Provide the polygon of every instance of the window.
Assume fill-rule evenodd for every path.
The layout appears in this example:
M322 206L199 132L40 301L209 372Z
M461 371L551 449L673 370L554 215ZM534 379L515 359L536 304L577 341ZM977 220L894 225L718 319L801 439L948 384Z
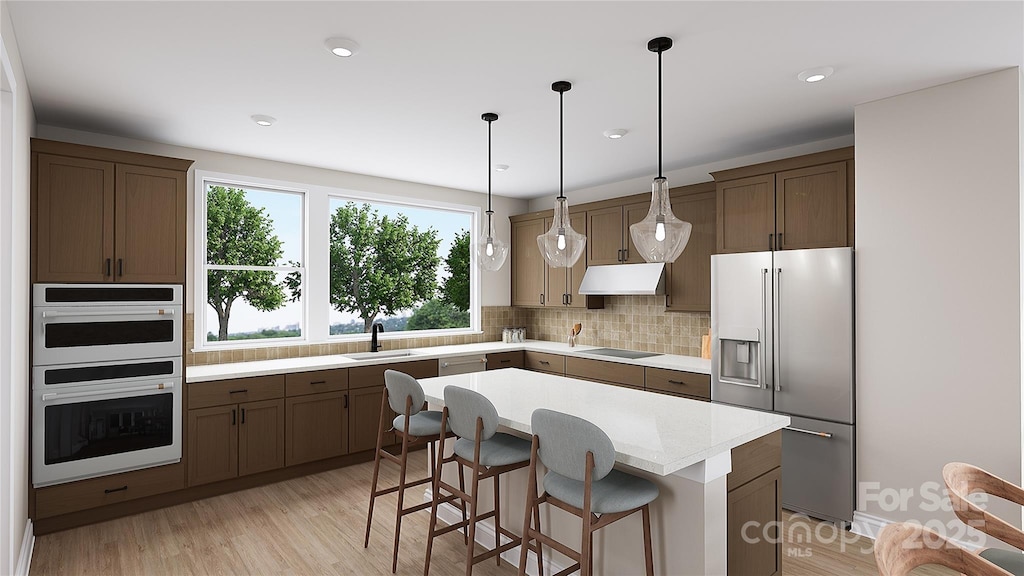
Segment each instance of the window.
M473 266L471 248L480 208L351 193L331 188L246 179L196 171L197 206L201 206L197 220L197 303L202 302L203 314L196 314L196 349L342 340L366 340L373 323L384 324L384 338L479 332L478 275Z
M205 185L205 241L206 255L203 273L199 277L203 279L205 342L265 339L297 339L303 336L302 280L304 276L303 261L303 194L207 181Z

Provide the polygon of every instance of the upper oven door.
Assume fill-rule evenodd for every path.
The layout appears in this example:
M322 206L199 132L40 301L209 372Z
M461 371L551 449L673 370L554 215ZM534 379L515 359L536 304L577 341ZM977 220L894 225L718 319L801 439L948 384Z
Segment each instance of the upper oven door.
M39 365L33 367L32 390L37 391L58 391L65 388L102 387L109 385L132 385L141 380L161 380L176 381L182 378L182 358L177 356L132 360L80 363L64 365Z
M33 308L33 365L46 365L178 356L182 354L181 306L150 305L96 306L71 307L67 306L37 306Z

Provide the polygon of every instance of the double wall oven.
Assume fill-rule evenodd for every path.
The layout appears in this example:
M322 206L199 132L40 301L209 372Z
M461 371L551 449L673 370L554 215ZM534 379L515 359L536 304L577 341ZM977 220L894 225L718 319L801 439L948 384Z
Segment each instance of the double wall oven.
M182 287L178 285L72 285L38 284L33 287L33 367L32 390L33 430L33 484L37 487L176 462L181 459L182 385Z

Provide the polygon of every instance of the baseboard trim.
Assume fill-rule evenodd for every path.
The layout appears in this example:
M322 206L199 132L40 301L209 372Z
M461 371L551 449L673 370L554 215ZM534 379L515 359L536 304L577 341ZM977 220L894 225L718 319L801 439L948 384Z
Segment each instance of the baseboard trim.
M14 572L15 576L28 576L35 542L35 536L33 532L33 525L31 519L27 519L24 534L16 567Z
M880 517L858 511L854 511L854 520L851 524L850 531L854 534L876 540L884 527L894 522L893 521ZM968 542L958 538L952 538L947 535L946 538L959 546L973 552L977 552L985 547Z
M489 550L494 549L495 535L493 524L485 520L477 524L475 538L476 543ZM460 509L452 503L443 503L438 508L438 521L448 525L463 521ZM501 558L513 566L519 566L520 548L517 546L501 554ZM556 574L569 567L553 561L548 556L543 563L545 574ZM536 570L537 564L536 555L534 551L530 549L528 556L526 574L530 576L539 576ZM424 491L424 501L429 503L432 499L432 492L429 488ZM510 541L507 537L502 536L502 545ZM464 530L459 530L458 533L464 533Z

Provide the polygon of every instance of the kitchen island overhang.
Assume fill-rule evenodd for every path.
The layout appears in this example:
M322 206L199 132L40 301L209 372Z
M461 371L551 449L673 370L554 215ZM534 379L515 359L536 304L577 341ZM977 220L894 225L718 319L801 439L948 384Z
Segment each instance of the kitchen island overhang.
M533 409L546 408L572 414L593 422L608 434L616 448L616 466L656 481L662 493L652 506L655 565L657 574L726 574L727 475L732 469L732 449L789 426L789 418L781 415L691 400L560 376L511 368L420 380L429 404L438 410L443 404L443 388L452 385L476 390L494 403L502 427L525 436L531 434L530 422ZM630 574L643 565L639 518L627 518L600 531L595 539L595 574ZM502 487L502 524L519 533L525 496L526 472L509 475ZM579 542L579 522L558 510L548 510L541 521L558 538L570 544ZM550 561L553 569L570 564L557 554ZM479 543L493 548L493 535L480 537Z

